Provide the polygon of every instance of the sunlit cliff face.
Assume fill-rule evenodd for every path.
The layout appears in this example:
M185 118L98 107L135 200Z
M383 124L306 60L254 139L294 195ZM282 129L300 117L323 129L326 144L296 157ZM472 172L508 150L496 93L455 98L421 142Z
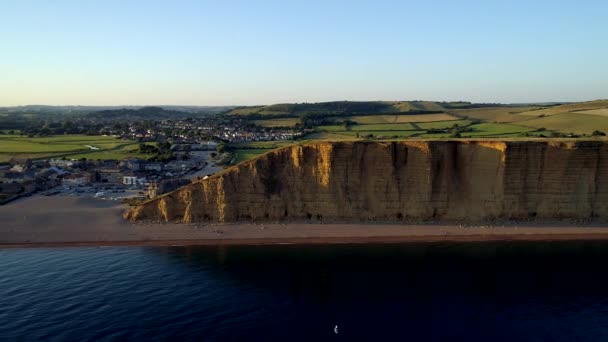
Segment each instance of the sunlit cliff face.
M221 173L145 203L128 211L124 216L129 220L152 220L189 222L282 221L328 220L354 222L374 220L381 221L419 220L470 221L501 219L568 219L608 218L608 144L600 141L572 142L447 141L404 141L400 142L321 142L280 149L228 169Z

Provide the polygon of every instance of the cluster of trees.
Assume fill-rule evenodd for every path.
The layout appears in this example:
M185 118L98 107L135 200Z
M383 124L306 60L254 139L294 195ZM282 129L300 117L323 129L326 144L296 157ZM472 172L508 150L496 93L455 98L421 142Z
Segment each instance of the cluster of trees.
M141 153L151 154L155 154L155 157L149 159L158 161L165 162L176 160L176 156L171 148L172 144L168 141L159 142L156 146L150 144L140 143L138 148L138 152Z
M140 153L149 154L155 154L159 153L159 149L155 146L143 143L140 143L138 148L138 152Z
M308 113L300 116L300 127L306 129L311 129L317 126L329 125L333 125L336 119L328 118L326 114L322 113Z

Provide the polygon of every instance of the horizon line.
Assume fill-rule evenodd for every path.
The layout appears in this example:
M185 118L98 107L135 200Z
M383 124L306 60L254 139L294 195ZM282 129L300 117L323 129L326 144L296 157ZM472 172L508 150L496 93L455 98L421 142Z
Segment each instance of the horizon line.
M382 100L342 100L320 101L315 101L277 102L266 104L228 104L224 105L194 104L104 104L106 105L98 104L40 104L4 105L0 105L0 108L9 108L33 106L60 107L248 107L267 106L283 104L314 104L321 103L344 102L425 102L446 103L465 102L473 104L489 104L512 105L525 104L572 103L603 101L607 101L608 98L598 98L594 99L577 101L570 100L562 101L536 101L514 102L478 102L463 100Z

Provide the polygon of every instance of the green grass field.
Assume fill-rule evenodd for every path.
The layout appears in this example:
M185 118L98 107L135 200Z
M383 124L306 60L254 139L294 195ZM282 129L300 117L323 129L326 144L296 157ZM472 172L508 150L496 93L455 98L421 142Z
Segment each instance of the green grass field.
M391 124L398 123L421 122L428 122L439 121L454 120L459 118L443 113L439 113L437 114L414 114L410 115L406 114L391 115L387 114L383 115L374 115L354 116L350 116L349 119L358 123L359 124L380 124L387 123Z
M232 164L236 164L256 157L267 152L280 148L292 145L295 143L292 141L252 141L254 142L234 143L229 145L232 150L233 148L235 157Z
M487 108L466 109L452 110L451 112L458 116L481 120L487 122L510 123L530 119L517 114L528 111L538 107L525 106L527 107L509 107Z
M572 113L591 110L602 109L608 108L608 100L599 100L593 101L567 104L556 106L552 106L544 108L540 108L533 110L525 111L518 114L524 116L533 116L538 117L542 115L547 116L555 115L565 113Z
M274 119L256 120L253 122L257 125L264 127L292 127L296 125L296 124L300 122L300 118L282 118Z
M316 132L308 134L302 139L306 141L319 140L329 140L333 141L344 140L357 140L358 138L354 135L351 136L337 133L327 132Z
M267 152L272 151L272 149L244 149L242 150L237 150L235 153L235 158L233 164L237 164L244 161L252 159Z
M460 134L464 137L489 137L494 136L515 135L533 131L537 129L528 127L510 124L484 123L481 123L468 126L474 130L471 132L464 132Z
M414 136L422 134L427 131L413 130L392 131L382 130L361 130L359 131L351 131L335 132L337 135L353 137L357 137L364 139L369 137L372 138L384 139L389 138L405 138Z
M358 125L352 125L347 129L342 125L319 126L318 129L325 132L346 132L350 131L354 132L361 131L393 131L416 130L410 123L405 123L403 124L380 124Z
M15 135L0 135L0 162L5 162L14 157L37 159L56 157L67 157L75 159L85 158L90 159L124 159L130 157L135 157L148 158L152 156L138 153L138 143L134 141L120 140L113 137L105 136L67 135L44 137L23 137ZM98 148L98 150L91 149L90 147Z
M591 134L593 131L598 130L608 133L608 117L598 115L594 115L573 113L561 113L524 121L520 123L530 127L538 128L542 127L551 130L559 131L564 133Z
M293 141L250 141L252 142L234 143L230 144L230 147L237 149L272 149L279 148L295 144Z
M424 122L415 124L419 127L419 128L424 130L433 129L444 129L449 128L455 125L456 124L460 126L466 126L470 125L473 121L464 119L462 120L439 121L433 122Z

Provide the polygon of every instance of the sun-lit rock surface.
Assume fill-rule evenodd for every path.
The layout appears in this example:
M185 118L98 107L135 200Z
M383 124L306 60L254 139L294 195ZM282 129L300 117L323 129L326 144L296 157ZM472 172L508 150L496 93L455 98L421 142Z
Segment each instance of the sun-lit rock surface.
M237 165L207 179L187 186L133 208L124 215L130 221L142 219L191 222L201 221L224 222L252 220L262 221L324 219L347 221L398 221L406 219L435 220L525 219L608 218L608 144L600 141L557 142L527 141L404 141L396 142L321 142L284 148Z

